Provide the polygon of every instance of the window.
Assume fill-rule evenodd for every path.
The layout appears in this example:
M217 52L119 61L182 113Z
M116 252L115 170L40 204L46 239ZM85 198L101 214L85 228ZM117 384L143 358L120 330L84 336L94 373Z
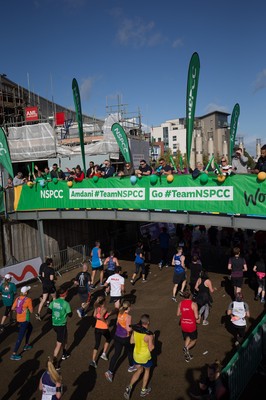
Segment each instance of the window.
M177 149L177 144L173 144L173 149Z
M161 138L158 138L158 142L161 142L162 141Z
M177 140L177 136L173 136L172 140L175 141Z

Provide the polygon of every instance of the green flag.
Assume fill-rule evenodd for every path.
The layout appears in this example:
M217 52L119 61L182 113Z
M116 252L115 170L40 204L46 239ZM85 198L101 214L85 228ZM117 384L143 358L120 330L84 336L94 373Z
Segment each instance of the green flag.
M198 85L200 66L200 62L198 54L195 52L192 56L190 61L188 73L187 86L186 110L186 151L187 155L188 167L190 166L190 162L191 146L193 134L194 126L194 119L196 103Z
M74 78L73 77L72 84L72 88L74 101L76 113L76 118L77 118L79 134L81 151L83 163L83 171L86 176L86 162L85 157L84 142L83 125L82 116L82 112L80 96L79 87L76 79Z
M3 168L5 168L9 174L12 178L14 177L12 164L10 154L8 145L5 133L3 129L3 128L0 127L0 164L2 164Z
M172 156L170 156L170 160L171 162L175 172L177 172L177 170L174 160Z
M236 134L238 122L238 120L240 113L240 107L238 103L236 103L233 109L230 125L230 147L229 156L231 160L235 144Z
M118 144L120 150L126 162L130 162L131 164L131 156L128 141L126 134L122 126L118 123L114 123L111 128L113 134Z

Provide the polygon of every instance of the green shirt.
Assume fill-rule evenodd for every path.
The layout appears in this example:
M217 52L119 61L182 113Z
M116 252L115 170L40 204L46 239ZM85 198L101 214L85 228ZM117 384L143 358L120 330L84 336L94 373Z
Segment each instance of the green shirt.
M66 325L67 321L67 316L70 312L71 314L71 309L70 305L66 300L62 298L59 298L54 300L50 303L49 307L52 311L52 325L55 326L62 326Z
M12 306L12 305L14 301L14 297L16 294L16 285L13 283L11 282L10 281L6 287L4 283L0 286L0 293L2 293L2 299L4 306Z

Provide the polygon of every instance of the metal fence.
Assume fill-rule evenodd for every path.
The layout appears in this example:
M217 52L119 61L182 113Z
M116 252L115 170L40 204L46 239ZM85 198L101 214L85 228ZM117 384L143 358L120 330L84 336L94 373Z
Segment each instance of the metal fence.
M78 245L76 246L67 248L51 255L51 257L53 260L53 266L55 270L56 273L60 275L65 272L75 267L87 258L86 257L85 246L83 245Z
M237 400L240 396L262 361L266 354L266 314L261 321L251 333L227 365L223 370L222 373L228 385L230 400Z

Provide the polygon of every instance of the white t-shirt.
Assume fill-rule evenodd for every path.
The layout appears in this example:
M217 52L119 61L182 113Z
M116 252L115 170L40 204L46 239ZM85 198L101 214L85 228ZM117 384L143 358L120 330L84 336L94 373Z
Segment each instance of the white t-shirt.
M119 297L122 295L121 290L121 285L124 285L125 280L121 275L116 273L108 277L108 278L106 281L106 283L110 284L110 296L113 297Z

